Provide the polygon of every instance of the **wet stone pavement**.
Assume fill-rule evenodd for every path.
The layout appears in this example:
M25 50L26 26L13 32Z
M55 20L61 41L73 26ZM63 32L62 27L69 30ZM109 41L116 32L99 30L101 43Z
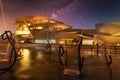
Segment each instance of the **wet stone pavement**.
M110 68L106 63L105 59L104 54L100 53L98 57L95 52L90 53L92 52L88 49L89 50L82 50L80 55L85 57L83 66L82 71L83 72L79 73L78 67L77 54L77 49L71 48L66 48L68 52L68 61L67 65L63 66L64 65L60 65L59 60L58 53L58 49L52 49L51 57L49 57L48 52L49 54L49 50L40 48L41 47L36 47L34 48L22 48L20 49L22 53L22 59L18 60L15 66L10 70L5 72L1 72L0 75L0 80L120 80L120 75L119 77L120 71L120 56L119 54L115 54L111 55L113 60L111 66L110 64ZM8 63L5 61L4 62L0 62L0 66L2 67L6 67L4 66ZM79 75L80 73L82 75Z

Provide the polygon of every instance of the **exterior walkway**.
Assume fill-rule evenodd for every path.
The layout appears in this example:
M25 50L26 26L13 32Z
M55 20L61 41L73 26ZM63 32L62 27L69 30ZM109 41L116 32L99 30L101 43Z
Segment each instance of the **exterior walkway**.
M52 49L51 57L49 57L48 52L49 54L49 50L40 48L41 47L37 47L33 48L21 48L21 51L23 56L21 60L19 61L17 61L16 65L10 70L0 74L0 80L120 80L120 75L119 77L120 71L120 56L119 54L111 55L113 60L113 61L110 68L106 64L104 54L101 53L99 56L99 57L94 53L91 54L90 50L85 50L81 52L81 55L85 57L84 63L82 71L81 76L77 75L79 74L78 68L77 55L77 49L71 48L66 48L68 52L68 63L66 66L60 65L58 55L58 50L56 49ZM0 64L3 68L5 64L2 63Z

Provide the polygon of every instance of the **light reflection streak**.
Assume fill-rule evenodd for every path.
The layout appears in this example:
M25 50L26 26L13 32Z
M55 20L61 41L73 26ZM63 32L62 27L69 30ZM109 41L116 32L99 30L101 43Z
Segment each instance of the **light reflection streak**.
M30 66L30 50L28 49L22 49L23 58L21 62L21 68L20 66L21 70L25 70L29 68Z
M43 59L43 53L41 52L37 52L37 54L36 59L39 60Z

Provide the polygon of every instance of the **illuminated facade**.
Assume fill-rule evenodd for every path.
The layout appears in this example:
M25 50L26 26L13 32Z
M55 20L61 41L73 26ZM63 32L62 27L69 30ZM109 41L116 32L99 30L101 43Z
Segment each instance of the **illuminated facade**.
M116 46L120 44L120 22L113 22L115 23L106 24L99 28L98 30L99 34L95 34L94 36L94 40L95 39L102 42L104 44L112 45L116 45ZM102 34L101 35L101 33L102 33Z
M36 16L21 16L23 17L18 17L15 21L15 23L18 27L15 33L16 37L19 41L21 43L26 43L26 42L30 43L28 42L33 43L47 43L47 39L48 41L49 39L54 43L58 42L56 40L56 38L51 37L54 36L56 32L63 31L61 30L71 29L72 27L68 25L58 21L52 19L46 18L48 17Z
M89 29L72 29L72 27L68 25L58 21L52 19L46 18L48 17L36 16L21 16L23 17L18 17L15 21L15 23L18 27L15 33L15 35L17 39L19 42L20 43L47 43L48 39L51 43L56 44L78 44L79 42L80 37L81 33L81 31L84 32L89 32ZM83 33L84 37L83 44L89 45L93 44L93 35L92 37L88 35L84 34ZM89 37L86 37L87 36Z
M107 44L116 44L116 45L120 44L120 27L120 23L118 22L109 24L105 24L101 23L97 25L96 29L89 29L85 28L79 29L72 29L72 27L68 25L58 21L52 19L46 18L48 17L36 16L22 16L24 17L19 17L15 20L15 24L17 24L18 28L15 34L20 43L48 43L47 41L49 40L51 43L56 44L78 44L79 42L80 36L84 37L83 38L83 44L86 45L93 45L97 43L101 44L100 45L104 43Z

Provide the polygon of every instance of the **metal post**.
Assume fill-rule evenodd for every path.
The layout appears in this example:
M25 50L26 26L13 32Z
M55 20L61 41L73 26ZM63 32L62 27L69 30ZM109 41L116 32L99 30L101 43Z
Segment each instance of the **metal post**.
M83 37L80 37L80 43L78 45L78 61L79 73L81 73L84 61L84 57L81 57L80 53L82 44Z

